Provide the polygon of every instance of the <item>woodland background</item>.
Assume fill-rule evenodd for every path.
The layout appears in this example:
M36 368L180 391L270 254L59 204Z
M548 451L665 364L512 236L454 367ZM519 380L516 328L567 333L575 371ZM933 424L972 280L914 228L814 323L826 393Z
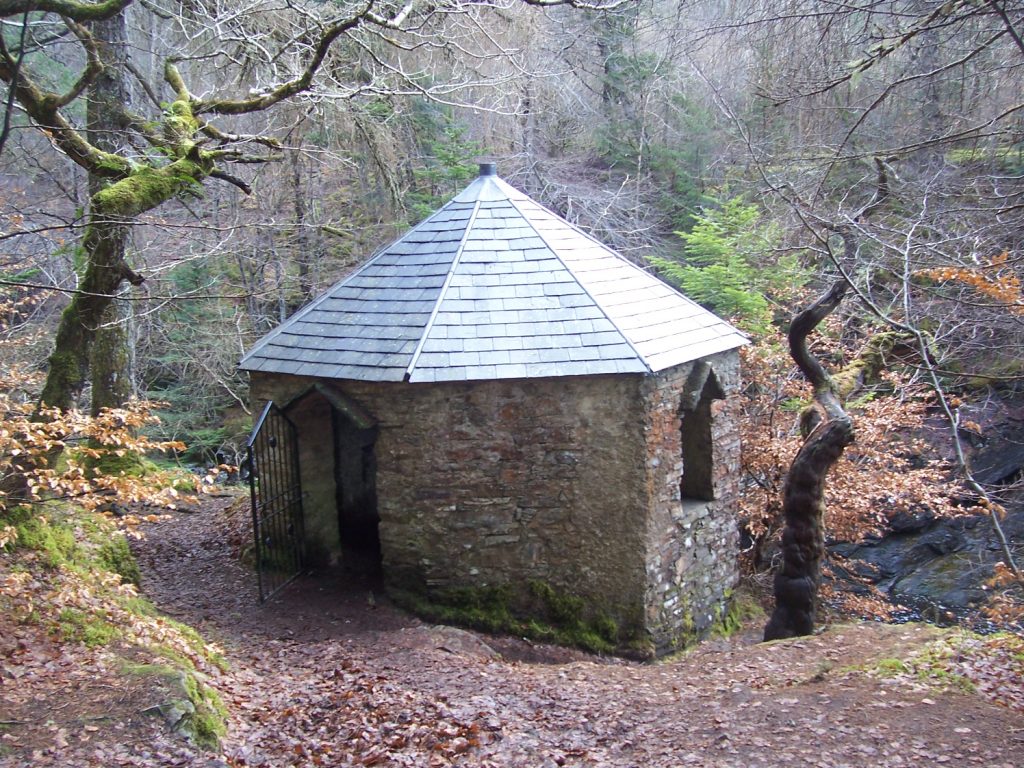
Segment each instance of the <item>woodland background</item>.
M303 765L660 766L1021 764L1024 489L1024 0L433 0L0 0L0 764L43 766ZM502 177L751 334L744 361L742 547L745 581L762 597L779 556L783 477L801 442L800 415L813 397L785 348L789 319L831 285L847 284L845 300L813 333L811 350L831 370L857 434L827 479L825 633L766 645L741 629L752 601L738 598L715 638L683 657L647 666L519 640L424 624L358 586L299 579L282 605L259 605L245 551L251 540L246 496L219 484L241 462L253 415L236 362L254 341L455 193L476 175L478 157L496 161ZM849 615L967 624L985 635L913 624L837 623Z
M173 464L239 464L252 417L237 360L252 342L455 193L475 175L477 158L495 159L503 178L746 330L756 343L747 356L745 550L752 573L771 566L783 472L799 440L794 416L810 397L787 360L783 334L792 313L837 277L849 281L852 294L823 330L817 352L856 384L850 399L859 434L830 485L830 536L849 542L886 531L895 517L990 512L998 546L978 559L1000 616L1020 589L1013 528L1002 530L1005 510L1019 508L1020 466L995 479L974 477L971 456L993 436L1017 440L1024 358L1021 240L1024 229L1024 2L914 0L705 2L638 0L600 7L579 2L444 0L438 3L112 0L102 4L8 0L1 4L0 80L6 83L0 158L0 272L6 503L56 493L105 504L104 488L143 495L134 473L97 465L99 446L124 451L123 426L171 451ZM30 458L72 441L95 453L60 469ZM104 423L66 414L124 407Z

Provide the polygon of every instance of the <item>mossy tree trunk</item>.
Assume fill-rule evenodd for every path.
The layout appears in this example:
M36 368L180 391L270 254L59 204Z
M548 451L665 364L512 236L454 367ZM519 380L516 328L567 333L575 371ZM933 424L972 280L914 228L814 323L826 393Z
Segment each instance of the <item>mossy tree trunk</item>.
M769 640L810 634L814 628L820 583L820 566L824 551L824 486L827 473L854 438L853 423L842 407L829 374L807 349L807 336L840 304L848 285L841 279L813 304L795 317L789 332L790 352L798 367L814 387L814 404L801 416L801 426L805 433L805 441L791 465L783 487L783 512L785 524L782 540L783 565L774 577L775 608L764 632L764 639Z
M127 80L128 38L126 19L122 13L108 19L91 22L89 28L97 42L98 55L104 66L103 71L88 88L86 134L90 142L103 151L117 153L129 150L123 117L125 106L131 104L131 89ZM120 408L130 399L133 390L131 376L127 326L129 303L124 300L123 296L111 301L104 314L94 342L91 357L91 414L96 417L103 408ZM130 226L118 225L111 228L112 250L118 263L126 263L130 241ZM89 173L89 191L92 196L102 190L107 181L96 173Z
M213 177L250 193L248 182L225 171L229 164L261 163L276 159L282 143L274 136L233 133L216 123L239 124L233 118L267 110L316 88L319 73L335 98L404 92L412 85L419 92L425 86L415 77L385 71L377 82L365 82L362 68L350 66L349 56L334 60L332 49L356 33L368 37L360 46L400 47L401 29L421 35L428 18L445 15L433 7L413 3L303 4L281 10L281 30L303 30L265 36L270 51L261 43L235 54L202 46L202 57L181 50L164 59L162 85L133 72L149 103L138 111L115 97L113 82L127 77L129 63L104 51L104 27L88 25L109 20L120 25L132 0L2 0L0 14L11 33L0 42L0 79L24 115L68 159L108 185L91 192L86 226L80 246L86 267L58 326L40 405L67 410L75 406L89 377L91 352L111 305L124 282L139 286L144 280L125 262L123 230L133 219ZM85 130L81 130L76 116L91 93L112 95L101 105L132 149L105 149ZM197 25L209 23L215 40L251 33L249 16L229 11L221 16L179 18L185 37L209 38ZM52 43L75 50L64 57L70 78L51 78L35 66L35 53ZM187 86L185 75L206 83L220 83L205 97L196 97ZM174 11L135 3L131 13L165 15ZM40 37L28 31L43 19L57 28ZM440 34L424 39L446 48L449 44ZM590 7L584 0L565 0L567 6ZM547 5L549 0L522 0L523 4ZM175 61L188 61L184 77ZM217 71L224 66L238 75L227 76ZM468 19L474 8L469 3L464 13ZM451 92L439 84L438 93Z
M126 280L139 286L144 280L129 268L123 258L123 224L118 218L108 218L94 196L86 233L81 247L85 252L87 266L78 291L62 313L49 362L49 370L40 400L42 405L63 410L74 408L88 379L93 343L119 288Z

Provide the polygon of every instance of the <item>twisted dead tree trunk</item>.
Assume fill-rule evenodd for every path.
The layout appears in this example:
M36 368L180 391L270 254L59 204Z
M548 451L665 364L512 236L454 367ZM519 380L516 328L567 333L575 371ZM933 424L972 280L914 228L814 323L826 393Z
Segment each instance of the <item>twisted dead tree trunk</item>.
M800 370L813 386L815 402L801 415L801 429L806 439L792 463L783 487L783 512L785 524L782 540L783 566L774 579L776 606L764 632L764 639L769 640L810 634L814 628L820 579L820 566L824 551L824 484L827 473L854 438L853 422L842 407L829 374L807 348L807 338L820 322L838 307L847 289L846 280L840 280L812 305L796 316L789 331L790 353Z
M849 287L847 275L839 261L833 256L841 276L818 300L794 317L788 336L791 357L813 387L814 401L800 416L800 426L804 442L793 461L783 485L783 504L782 567L774 576L775 607L764 632L764 641L811 634L815 623L824 551L824 487L826 475L854 438L853 421L841 406L844 399L858 386L876 376L884 365L884 358L899 342L899 334L880 334L870 340L855 360L841 372L839 386L808 349L807 338L816 327L839 306ZM870 217L890 198L888 169L883 158L875 158L876 188L871 200L848 223L838 224L813 217L826 229L840 236L843 243L843 262L848 265L856 262L857 248L853 225Z

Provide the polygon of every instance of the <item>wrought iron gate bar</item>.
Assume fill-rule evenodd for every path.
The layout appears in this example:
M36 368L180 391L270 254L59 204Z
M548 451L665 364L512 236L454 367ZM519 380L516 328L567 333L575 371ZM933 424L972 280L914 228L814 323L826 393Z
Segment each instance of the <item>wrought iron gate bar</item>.
M260 599L262 603L282 589L299 575L302 571L304 540L302 498L298 459L297 433L294 424L273 402L268 402L257 421L247 444L247 463L249 471L254 540Z

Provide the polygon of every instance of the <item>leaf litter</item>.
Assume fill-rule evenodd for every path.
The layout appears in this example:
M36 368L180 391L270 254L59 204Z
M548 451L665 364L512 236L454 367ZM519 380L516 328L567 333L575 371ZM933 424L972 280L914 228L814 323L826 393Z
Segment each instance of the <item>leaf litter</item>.
M243 514L223 499L210 498L194 513L179 513L148 526L146 537L132 543L142 574L142 590L163 612L195 627L222 651L229 669L208 676L229 710L229 731L217 752L204 752L171 733L159 719L139 715L153 699L143 680L125 681L97 649L62 646L50 638L29 636L31 627L4 625L0 682L0 765L151 766L473 766L484 768L731 766L859 766L980 765L1009 768L1024 764L1024 735L1019 682L999 647L980 655L960 646L948 656L964 668L953 673L977 681L967 688L915 671L915 657L939 658L934 643L958 643L931 626L870 623L834 626L813 638L757 644L757 627L728 639L711 640L671 660L645 665L423 623L391 607L376 584L338 578L304 578L266 605L258 605L254 575L235 558ZM887 659L902 660L898 675L877 674Z

